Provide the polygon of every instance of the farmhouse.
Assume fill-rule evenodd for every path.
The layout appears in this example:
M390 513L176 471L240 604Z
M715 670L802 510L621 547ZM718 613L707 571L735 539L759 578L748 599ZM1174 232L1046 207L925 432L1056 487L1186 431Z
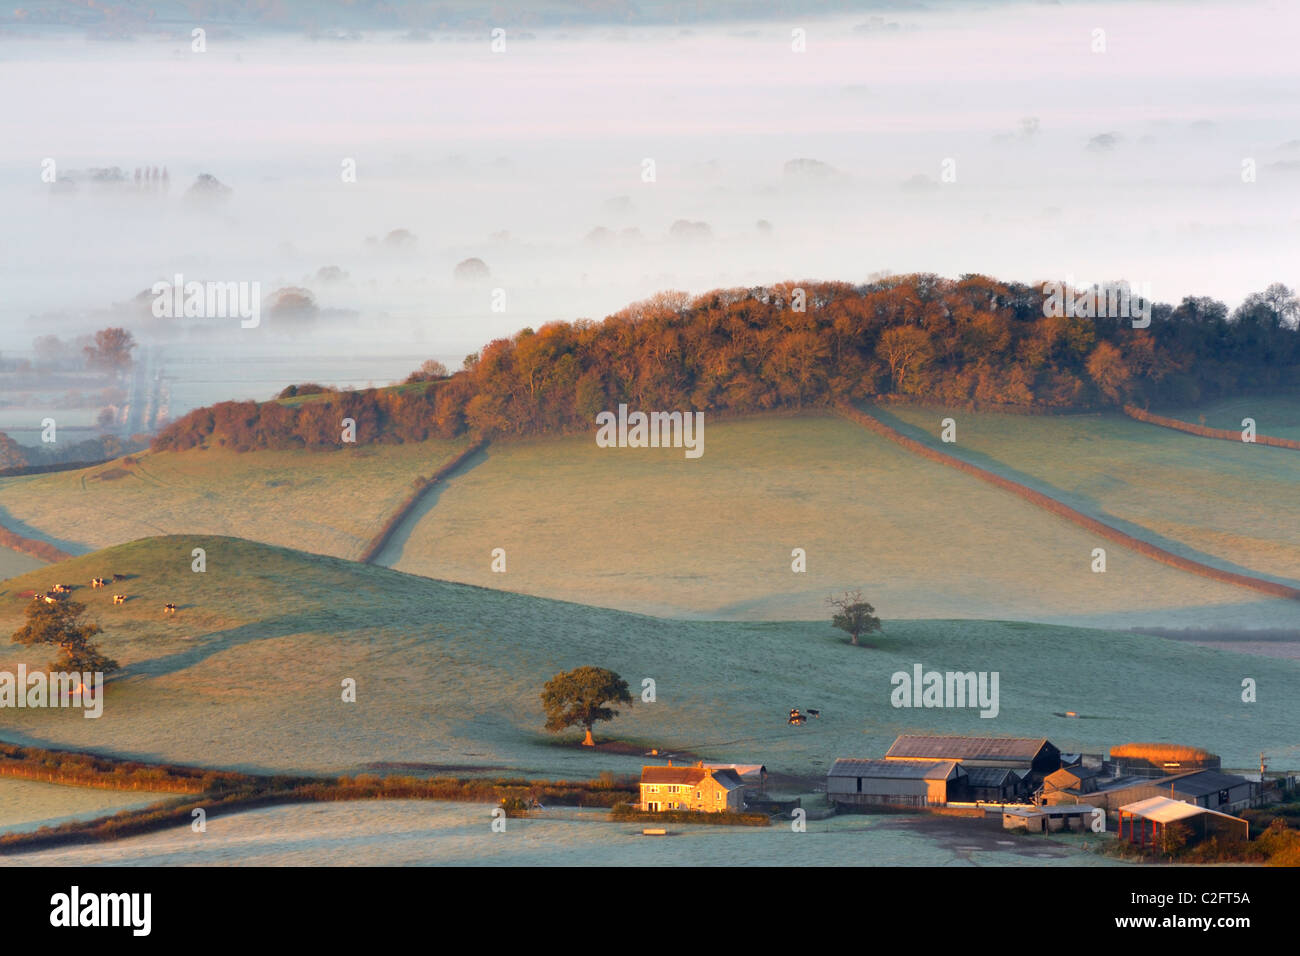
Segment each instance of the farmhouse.
M695 767L643 766L640 786L640 810L654 812L674 810L705 812L740 812L744 810L743 784L738 774L730 768L711 768L698 763Z
M924 760L881 760L842 758L835 761L827 776L827 799L838 806L860 806L883 805L918 807L943 805L965 793L967 773L955 760L928 761Z

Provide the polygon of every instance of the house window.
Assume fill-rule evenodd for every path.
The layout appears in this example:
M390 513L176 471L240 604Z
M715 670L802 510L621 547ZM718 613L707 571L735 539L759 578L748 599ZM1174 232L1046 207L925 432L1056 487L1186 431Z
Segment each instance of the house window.
M647 788L649 792L654 793L658 793L659 789L658 785L649 785Z

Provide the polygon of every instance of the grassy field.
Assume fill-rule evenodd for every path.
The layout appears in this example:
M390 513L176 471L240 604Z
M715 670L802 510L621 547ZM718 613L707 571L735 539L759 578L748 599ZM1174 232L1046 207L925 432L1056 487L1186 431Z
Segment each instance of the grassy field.
M383 562L406 572L583 603L661 615L751 620L808 619L822 616L829 593L861 586L886 617L1020 619L1094 626L1300 626L1300 606L1180 572L1116 547L1108 548L1108 574L1091 573L1091 535L1004 492L927 461L838 417L809 415L708 425L703 458L688 461L678 449L600 449L588 436L495 445L423 504L406 536L385 551ZM807 574L791 573L791 550L807 551ZM492 549L506 550L506 574L491 571Z
M347 557L356 556L409 491L414 477L430 473L465 446L461 441L361 447L338 452L260 451L239 454L223 449L137 455L135 465L119 460L86 470L0 479L0 522L28 536L49 540L73 554L152 535L172 533L225 534Z
M1300 441L1300 396L1270 396L1226 399L1189 408L1158 409L1158 414L1195 424L1201 424L1213 428L1241 430L1243 418L1255 418L1257 433Z
M175 795L137 791L119 791L52 784L0 776L0 833L34 830L43 825L53 826L71 820L89 819L109 815L118 811L147 805L170 798Z
M1099 751L1130 740L1174 741L1207 747L1232 767L1254 766L1263 750L1277 769L1300 767L1300 662L1254 658L1140 635L1020 623L889 620L876 649L852 648L823 620L755 623L666 620L418 578L379 568L231 539L187 535L134 542L4 583L0 593L0 629L11 633L28 603L18 592L58 579L80 581L107 567L131 574L128 604L114 608L105 592L75 591L105 628L102 645L125 669L109 686L102 719L90 720L71 710L0 710L0 737L11 742L94 750L128 757L256 771L352 772L384 760L488 772L515 770L542 777L590 778L602 771L635 773L643 761L637 753L591 752L545 734L538 696L542 683L560 670L588 664L614 668L639 692L646 677L656 681L656 702L636 704L596 736L725 760L760 761L780 772L819 778L837 755L880 755L900 731L1044 735L1066 750ZM891 675L916 663L935 669L1000 672L1000 714L988 720L967 709L894 709ZM0 670L47 660L39 650L0 644ZM787 726L784 715L794 706L818 708L824 716L801 727ZM189 554L195 545L208 549L208 572L191 572ZM1239 687L1246 676L1259 683L1259 702L1242 704ZM357 680L357 702L341 702L343 679ZM164 600L181 607L175 618L161 617ZM1077 710L1082 720L1053 716Z
M904 423L903 431L983 467L1020 480L1086 513L1183 555L1234 571L1253 573L1295 586L1300 580L1300 454L1292 450L1211 440L1132 420L1118 414L1055 416L1025 416L891 406L880 415L889 424ZM939 445L940 420L949 415L957 421L957 443Z
M376 801L359 804L314 804L272 808L209 820L206 833L196 834L186 827L128 839L108 845L62 848L4 858L6 865L74 866L93 865L183 865L204 864L290 866L354 865L605 866L706 865L710 866L921 865L1043 866L1124 865L1088 850L1106 837L1045 838L1002 833L979 821L891 816L848 816L808 822L804 834L783 826L768 828L690 826L670 828L670 837L642 837L639 824L606 822L602 812L566 813L560 818L509 819L504 833L491 833L488 805L411 801Z
M44 562L7 548L0 547L0 580L26 573L43 566Z

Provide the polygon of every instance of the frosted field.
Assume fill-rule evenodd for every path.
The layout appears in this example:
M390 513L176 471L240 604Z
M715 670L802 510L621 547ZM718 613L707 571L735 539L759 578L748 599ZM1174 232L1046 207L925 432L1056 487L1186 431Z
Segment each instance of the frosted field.
M839 417L810 415L707 424L704 457L686 461L681 449L601 449L590 436L494 445L481 462L458 473L424 508L406 540L395 540L383 557L400 571L655 615L738 620L810 619L823 616L828 594L861 586L880 613L891 618L963 618L1014 619L1097 626L1300 626L1300 606L1181 572L1108 544L1108 574L1091 573L1092 535L1005 492L921 458ZM1244 470L1210 484L1169 469L1152 479L1151 499L1173 498L1186 510L1189 495L1244 495L1259 489L1258 470ZM1276 521L1258 531L1300 562L1300 496L1287 497L1283 471L1260 494L1297 517L1292 528ZM1026 453L1062 457L1062 443L1044 434ZM807 574L791 573L791 550L807 550ZM491 549L507 551L507 574L490 571ZM1016 423L1041 421L1068 430L1058 419L1016 419ZM1167 520L1166 509L1152 512L1151 520ZM1225 522L1236 504L1221 506Z
M642 837L640 824L606 822L602 811L563 812L564 819L510 819L504 833L490 832L490 805L415 801L375 801L363 803L306 804L251 811L224 818L209 817L207 833L195 834L187 827L122 840L113 844L56 849L4 858L6 864L49 866L118 865L369 865L648 866L977 865L988 866L1123 865L1088 851L1104 837L1037 838L1004 834L979 821L893 816L847 816L808 822L806 833L794 833L786 826L762 828L671 825L669 837Z
M656 683L656 702L638 703L596 735L648 749L689 750L712 759L765 763L775 771L819 780L835 757L880 755L902 731L1046 736L1063 749L1096 752L1129 740L1172 741L1203 746L1223 757L1225 767L1251 767L1263 750L1277 769L1300 768L1300 662L1239 655L1149 636L1021 623L937 620L888 621L876 648L852 648L826 620L754 623L667 620L430 580L368 566L230 539L181 536L144 541L66 562L56 577L82 581L103 564L136 575L128 590L139 598L115 609L106 593L76 591L105 629L101 646L125 668L108 686L101 719L59 709L0 710L0 739L167 761L259 771L354 772L380 760L435 765L431 772L519 773L547 777L591 778L600 772L639 773L640 755L585 751L544 732L539 689L554 673L584 665L609 666L639 692L646 677ZM891 674L917 664L939 670L999 672L1001 712L991 720L970 709L895 709ZM27 602L17 593L51 576L47 570L0 584L0 632L13 632ZM0 642L0 669L45 662L49 654ZM798 728L786 724L792 706L818 708L824 717ZM207 548L208 572L190 572L192 546ZM1241 680L1258 681L1258 703L1241 703ZM341 702L341 681L357 680L357 703ZM165 599L180 605L175 619L159 613ZM1072 709L1082 720L1053 716Z
M1195 407L1169 410L1158 410L1158 414L1195 424L1203 424L1208 427L1235 430L1241 430L1243 418L1255 418L1257 433L1300 441L1300 396L1260 397L1230 398Z
M1084 512L1183 555L1233 570L1256 574L1294 585L1300 581L1300 451L1207 439L1132 420L1120 415L1024 416L890 406L880 417L902 421L938 445L941 419L950 415L956 420L958 442L942 448L979 465L1020 480Z
M367 446L338 451L258 451L239 454L222 449L137 455L138 465L124 465L121 460L78 471L0 479L0 522L26 536L50 540L70 553L79 553L148 536L171 533L225 534L347 557L356 557L409 492L415 477L429 474L464 447L464 441L430 442L416 444Z
M43 562L27 555L4 547L0 547L0 580L26 573L43 566Z
M146 806L176 795L141 791L120 791L53 784L0 776L0 833L34 830L43 825L54 826L68 821L108 816L121 810Z

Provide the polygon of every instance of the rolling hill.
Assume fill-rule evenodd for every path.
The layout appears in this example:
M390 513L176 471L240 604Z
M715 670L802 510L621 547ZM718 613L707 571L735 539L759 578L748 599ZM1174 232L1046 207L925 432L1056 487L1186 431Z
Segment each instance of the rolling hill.
M667 620L415 577L390 570L231 538L188 535L141 539L6 581L0 591L0 627L11 633L24 613L26 590L114 571L132 576L118 587L133 599L115 608L107 592L75 591L105 628L101 645L125 667L109 685L103 718L94 721L67 710L0 710L0 736L12 742L91 750L144 759L263 771L351 772L378 763L411 763L431 770L589 777L602 770L635 771L640 753L588 752L543 733L539 688L555 672L588 663L611 667L638 690L646 677L655 681L656 701L633 706L596 737L738 761L760 760L779 772L817 778L837 755L880 755L899 731L1046 735L1064 749L1099 750L1134 739L1184 741L1222 754L1226 766L1250 766L1264 750L1277 768L1300 765L1295 729L1300 697L1300 661L1265 660L1134 634L1018 623L939 620L887 621L876 648L850 648L826 621L724 622ZM929 669L1000 672L1000 713L989 720L968 709L895 709L890 675L918 663ZM41 651L0 644L0 670L44 661ZM795 728L783 719L790 706L819 708L824 717ZM1245 676L1259 681L1259 703L1242 704L1239 689ZM189 570L193 547L207 549L208 571ZM340 688L345 677L357 680L357 702L343 703ZM180 605L175 619L160 615L165 600ZM1068 709L1081 713L1081 720L1054 716Z
M1090 571L1094 536L1005 493L925 460L837 416L810 414L709 424L703 458L686 460L680 449L600 449L588 436L495 444L427 501L380 561L406 572L645 613L744 620L820 618L828 593L861 586L888 617L1020 619L1089 626L1294 627L1300 625L1300 606L1187 574L1109 545L1107 574ZM792 548L807 551L807 574L792 573ZM492 549L506 550L506 574L491 571Z
M821 617L828 594L860 586L889 618L1013 619L1082 626L1300 630L1300 605L1171 569L1117 545L1107 545L1107 573L1091 572L1094 535L1003 492L916 455L835 415L810 413L710 422L702 458L688 461L680 449L601 449L586 435L493 443L422 497L376 560L411 574L661 616L737 620L794 620ZM466 441L431 442L319 452L162 451L81 471L0 480L0 522L75 553L162 533L224 534L353 559L410 493L415 476L430 474L465 449ZM1035 486L1142 539L1229 568L1293 584L1300 576L1300 505L1293 493L1300 457L1284 449L1240 449L1111 415L1025 417L961 412L960 443L938 447ZM932 444L940 412L890 407L892 421ZM793 549L807 552L807 573L791 572ZM491 570L496 548L506 552L506 573ZM12 574L32 566L15 560Z
M397 445L375 445L331 451L255 451L242 454L223 449L146 453L87 469L0 479L0 523L29 536L51 541L70 553L79 553L148 536L171 533L225 534L347 557L356 557L406 495L417 477L431 473L466 446L467 440Z

